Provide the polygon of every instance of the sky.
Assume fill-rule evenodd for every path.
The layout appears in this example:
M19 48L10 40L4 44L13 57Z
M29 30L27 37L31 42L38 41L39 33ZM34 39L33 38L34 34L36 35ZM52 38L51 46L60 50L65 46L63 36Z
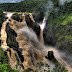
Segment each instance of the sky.
M23 0L0 0L0 3L14 3L22 1ZM72 0L59 0L60 4L64 4L65 1L70 2L68 1L72 1Z
M0 3L11 3L20 2L22 0L0 0Z

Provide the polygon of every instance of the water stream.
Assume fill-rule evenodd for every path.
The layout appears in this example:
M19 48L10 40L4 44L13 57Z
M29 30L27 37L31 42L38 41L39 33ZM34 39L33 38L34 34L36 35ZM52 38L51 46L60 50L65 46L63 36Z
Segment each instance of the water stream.
M71 66L70 65L67 61L70 61L70 58L69 58L66 60L62 58L66 57L66 52L64 52L64 53L56 49L58 48L54 47L51 47L43 45L45 46L44 47L42 51L43 51L44 55L47 55L49 51L53 51L55 59L63 66L67 69L68 69L69 72L71 72L72 70ZM41 33L40 38L41 36L41 40L44 44L43 36L43 31L45 27L46 23L47 17L45 16L42 23L39 23L41 30L40 35Z

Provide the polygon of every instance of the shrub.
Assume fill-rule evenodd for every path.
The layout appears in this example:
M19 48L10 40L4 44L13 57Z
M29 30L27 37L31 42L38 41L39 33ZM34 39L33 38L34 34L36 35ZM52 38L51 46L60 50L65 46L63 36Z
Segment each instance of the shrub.
M4 52L0 47L0 72L18 72L18 71L11 69L9 64L8 63L8 58L6 52Z

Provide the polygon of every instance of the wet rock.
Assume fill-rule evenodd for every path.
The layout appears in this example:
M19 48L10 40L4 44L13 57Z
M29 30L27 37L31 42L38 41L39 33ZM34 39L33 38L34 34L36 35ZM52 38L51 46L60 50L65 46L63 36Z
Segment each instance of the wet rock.
M32 21L33 20L29 18L31 17L26 18L28 19L25 23L24 19L22 22L18 22L18 21L12 19L8 20L8 23L7 21L3 23L7 26L3 26L6 28L4 28L7 35L7 37L6 41L9 48L5 51L7 51L7 54L9 59L9 63L12 69L20 70L20 71L24 69L22 68L26 69L31 68L35 70L37 69L37 63L42 61L43 62L45 58L42 52L41 51L42 45L40 48L40 44L38 40L37 41L36 33L39 37L40 33L40 26L36 24L36 23ZM24 29L21 33L21 29L23 28L28 29L29 32L32 31L35 37L34 37L29 33L28 33L26 29L24 32Z
M33 22L29 16L28 14L26 17L26 22L29 27L33 29L36 34L36 36L37 34L39 38L40 32L40 26L35 22Z

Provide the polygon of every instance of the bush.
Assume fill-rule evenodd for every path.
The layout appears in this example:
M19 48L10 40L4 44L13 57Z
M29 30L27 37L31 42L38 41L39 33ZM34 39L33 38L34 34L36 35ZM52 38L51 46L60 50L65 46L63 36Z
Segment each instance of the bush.
M4 52L1 48L0 51L0 63L4 64L2 63L8 63L8 58L6 54L6 52Z
M9 64L8 63L8 58L6 52L4 52L0 47L0 72L18 72L18 71L11 69Z
M19 72L15 70L14 70L10 68L9 64L1 64L0 62L0 72Z

